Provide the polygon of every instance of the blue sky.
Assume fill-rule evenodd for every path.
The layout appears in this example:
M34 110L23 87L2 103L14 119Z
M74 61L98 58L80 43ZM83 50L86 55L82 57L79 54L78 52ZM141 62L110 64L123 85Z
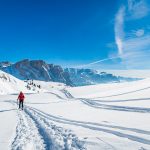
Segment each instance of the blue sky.
M150 63L149 59L150 53L150 26L149 5L148 0L116 0L112 1L108 0L57 0L12 0L1 0L0 5L0 61L8 60L14 62L25 58L34 59L42 59L50 63L60 64L64 66L83 67L89 67L99 69L149 69Z

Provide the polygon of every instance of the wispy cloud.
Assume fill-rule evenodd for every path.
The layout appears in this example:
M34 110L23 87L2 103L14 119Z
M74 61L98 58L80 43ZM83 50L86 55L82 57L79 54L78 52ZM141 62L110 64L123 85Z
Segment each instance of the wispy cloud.
M119 10L117 14L116 13L115 22L115 40L118 48L119 54L116 55L118 56L113 57L111 56L107 58L103 59L93 62L91 62L91 63L78 66L75 67L80 68L90 67L94 65L99 64L103 62L115 59L120 58L120 54L121 56L123 52L123 47L124 31L123 29L124 23L125 7L123 5Z
M149 13L149 9L145 0L128 0L128 12L130 16L130 19L139 19L144 17Z
M150 58L149 60L150 50L150 35L145 35L145 36L130 38L131 39L126 39L123 44L124 44L123 49L124 53L129 55L126 57L122 57L122 62L123 60L126 64L128 69L129 68L133 68L137 67L138 69L138 67L143 68L143 69L147 67L148 68L150 68L149 65L145 65L148 64L150 64Z
M125 38L125 34L126 34L124 30L124 25L127 19L128 21L128 18L137 19L145 17L147 14L148 16L149 9L145 1L146 0L139 0L141 1L133 0L128 0L127 3L128 5L126 6L124 5L120 7L118 12L117 13L115 17L115 24L114 28L115 34L115 38L116 44L118 48L118 54L123 54L123 45L125 44L123 44L126 39ZM140 36L144 34L144 30L138 30L136 33L137 36ZM130 21L132 21L131 19Z
M137 20L138 21L143 18L149 15L150 10L148 5L145 0L127 0L127 3L122 4L116 14L115 17L114 31L115 35L115 42L118 51L117 54L108 56L108 58L103 59L83 65L77 66L77 67L81 68L95 66L93 65L100 64L104 64L104 62L116 60L120 58L123 61L119 64L114 64L117 66L122 65L124 68L131 69L141 68L144 69L149 67L144 64L149 64L150 66L150 61L149 57L150 53L150 33L147 33L145 28L143 27L138 29L134 29L134 27L131 31L129 30L125 30L126 26L126 22L127 23ZM108 46L114 48L114 44L113 46L111 42L111 46L110 43ZM150 31L150 26L149 29Z
M140 29L136 31L135 34L137 37L140 37L144 35L145 31L146 30Z
M96 64L99 64L103 62L116 59L120 58L120 56L115 56L117 57L111 57L103 59L96 61L86 64L77 66L74 67L78 68L83 68L90 67Z
M115 22L115 38L116 44L118 48L118 52L120 56L123 52L123 47L124 33L124 28L123 30L124 26L124 20L125 12L125 8L123 5L119 10L117 14L116 13Z
M125 4L119 8L119 10L116 15L115 20L114 33L115 31L115 39L118 50L118 54L122 59L122 61L129 67L127 68L132 67L139 66L139 62L141 65L141 66L146 62L150 62L149 58L147 57L150 52L150 34L145 34L145 30L143 29L134 30L130 31L125 31L124 29L126 22L131 22L138 19L141 19L149 14L149 10L148 6L145 0L128 0L128 2L126 6Z

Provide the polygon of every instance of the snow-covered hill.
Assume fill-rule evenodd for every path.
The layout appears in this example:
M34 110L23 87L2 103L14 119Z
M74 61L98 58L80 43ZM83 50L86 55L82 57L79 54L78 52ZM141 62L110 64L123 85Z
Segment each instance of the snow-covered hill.
M25 86L27 86L25 85L27 84L22 81L14 77L13 76L3 72L4 71L0 71L0 94L5 94L16 93L20 91L29 92Z
M18 79L15 77L9 74L2 71L0 71L0 95L4 95L9 94L20 93L18 92L23 91L25 93L31 93L44 92L48 91L45 89L47 88L41 87L40 83L38 81L34 81L32 85L28 84L29 80L28 82L26 81L27 82ZM38 86L40 85L40 89ZM53 85L52 83L51 85Z

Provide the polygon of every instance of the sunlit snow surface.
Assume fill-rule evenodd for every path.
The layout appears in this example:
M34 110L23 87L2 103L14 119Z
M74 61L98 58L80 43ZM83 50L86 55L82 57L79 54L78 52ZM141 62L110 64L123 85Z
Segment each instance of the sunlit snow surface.
M16 103L17 95L15 94L9 94L5 89L5 95L0 95L0 150L5 150L9 149L16 150L66 150L84 149L93 150L150 150L150 79L147 79L128 83L121 83L105 84L71 88L59 83L50 83L35 81L42 86L42 89L39 93L26 91L25 107L23 111L18 110ZM17 93L20 89L22 85L22 81L17 88L9 93ZM2 86L5 86L4 81ZM7 82L8 89L10 88Z

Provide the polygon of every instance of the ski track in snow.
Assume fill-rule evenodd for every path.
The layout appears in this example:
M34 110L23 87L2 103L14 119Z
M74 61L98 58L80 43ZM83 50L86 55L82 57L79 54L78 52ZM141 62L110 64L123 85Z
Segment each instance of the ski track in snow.
M59 117L54 116L49 114L47 114L34 108L29 107L31 108L30 109L34 110L39 116L43 116L43 117L53 121L56 122L66 124L77 126L78 126L92 130L97 131L103 132L115 135L119 137L126 138L127 138L132 141L137 142L148 145L150 145L150 140L148 139L143 138L139 136L134 135L134 132L137 133L141 134L150 135L150 131L147 131L133 128L129 128L117 126L101 124L97 123L89 122L78 121L66 119ZM129 131L133 132L133 134L129 134L122 132L124 131Z
M147 87L143 88L136 90L125 92L116 94L108 95L100 97L89 98L91 99L104 98L113 97L122 96L120 95L125 95L138 92L143 91L149 89L150 89L150 87Z
M72 94L71 96L71 93L65 89L61 89L63 90L59 90L69 99L73 99L74 98Z
M104 124L89 122L77 121L73 120L65 119L58 117L53 116L49 114L44 113L38 110L35 110L39 112L37 113L42 113L42 115L46 115L46 117L52 117L51 119L57 122L63 123L66 124L70 124L79 126L90 129L104 132L112 134L120 137L127 138L132 141L135 141L143 144L150 145L150 141L149 138L146 139L139 136L131 135L133 134L127 134L119 131L127 131L140 134L150 135L150 131L143 130L134 128L129 128L120 126ZM150 109L149 108L135 107L121 106L109 105L101 103L100 102L102 101L97 100L93 100L81 98L74 98L69 91L65 90L61 92L67 93L65 94L69 100L70 99L78 100L91 107L102 109L105 109L119 111L135 112L142 113L150 113ZM150 87L146 87L138 90L133 91L109 96L104 96L106 97L110 97L122 95L136 92L141 91L147 89L149 89ZM114 149L116 148L111 145L110 146ZM149 98L146 98L144 99L149 100ZM104 141L102 142L106 143L108 142ZM140 100L138 99L132 99L135 100ZM129 100L128 100L126 101L131 101ZM99 137L98 139L100 140ZM116 102L118 102L117 100ZM109 145L108 143L107 145ZM68 95L70 96L67 96ZM103 127L105 128L102 128ZM111 129L113 130L110 130Z
M71 130L64 129L53 124L51 120L46 119L46 117L44 117L38 114L37 112L30 108L26 106L22 112L22 110L18 110L17 112L18 120L18 124L16 128L16 137L15 137L11 147L12 150L85 150L84 146L84 142L79 140L77 136L71 132ZM14 104L12 101L11 103L14 105Z
M96 138L106 144L106 146L109 146L112 150L116 150L116 148L112 145L98 137ZM108 149L109 149L109 148L108 147Z
M111 101L107 100L103 101L105 100L97 100L91 99L93 100L82 98L74 98L69 91L65 90L61 90L66 96L69 99L74 100L78 100L89 106L96 108L103 109L111 110L122 111L134 112L145 113L150 113L150 108L135 107L121 106L111 105L105 104L103 103L110 102L119 102L134 101L150 100L150 98L139 99L125 100L118 100L114 101L116 100ZM142 90L149 89L150 87L146 87L146 88L141 89L129 92L118 94L117 95L105 96L106 99L106 97L110 97L117 96L127 94L140 91ZM103 98L102 96L101 98Z
M97 100L93 99L95 100L92 99L94 102L98 102L107 103L114 103L123 102L127 102L140 101L150 101L150 98L141 98L137 99L130 99L116 100ZM91 100L91 99L87 99L90 100Z
M84 98L80 99L83 103L91 107L102 109L112 110L121 111L133 112L144 113L150 113L150 108L136 107L122 106L111 105L100 103L96 101L97 102L93 101L95 100L83 99Z

